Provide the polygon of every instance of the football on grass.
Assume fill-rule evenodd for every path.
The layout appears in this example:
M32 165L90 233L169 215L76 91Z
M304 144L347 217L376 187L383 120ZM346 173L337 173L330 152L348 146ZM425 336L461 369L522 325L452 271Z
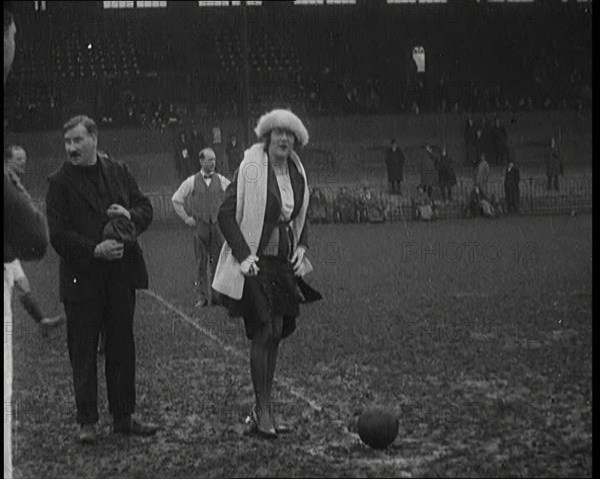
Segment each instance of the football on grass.
M397 417L389 412L381 408L368 408L363 411L358 420L357 428L359 436L364 443L374 449L384 449L390 445L395 439L398 433L399 427L399 423Z

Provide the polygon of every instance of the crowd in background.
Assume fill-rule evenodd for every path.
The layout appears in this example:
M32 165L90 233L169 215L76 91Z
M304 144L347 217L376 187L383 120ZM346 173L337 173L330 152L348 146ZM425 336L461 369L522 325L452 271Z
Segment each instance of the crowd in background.
M249 17L249 116L255 116L277 105L288 104L299 113L313 115L381 114L466 111L491 112L543 109L591 109L591 20L583 6L565 5L546 9L520 6L518 10L484 7L464 15L451 14L449 9L414 11L390 9L320 11L318 15L297 9L280 10L276 18L256 8ZM97 18L94 32L82 26L83 19L70 11L38 16L24 16L21 21L24 40L17 53L14 77L6 84L5 128L15 131L53 128L76 110L92 114L105 126L144 126L161 131L178 131L182 125L208 118L239 117L242 113L242 60L239 18L234 11L215 15L199 29L193 13L184 19L161 12L150 12L139 22L124 21L116 11ZM417 44L424 46L426 71L419 72L411 51ZM267 30L281 39L275 46L263 38ZM522 21L546 25L546 29L522 27ZM312 22L310 32L302 27L304 20ZM189 49L190 44L204 45L203 49Z

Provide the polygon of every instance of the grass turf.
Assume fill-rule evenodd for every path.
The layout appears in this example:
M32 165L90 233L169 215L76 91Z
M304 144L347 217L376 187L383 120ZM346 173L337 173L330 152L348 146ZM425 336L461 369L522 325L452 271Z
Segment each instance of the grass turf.
M139 292L136 325L138 411L141 417L158 422L162 429L154 439L128 439L110 435L102 361L98 362L101 440L97 447L82 447L75 442L74 403L64 329L44 341L15 301L14 464L21 477L74 477L333 476L591 476L591 267L591 215L504 218L498 221L472 220L366 225L316 225L312 228L310 256L316 271L307 280L324 294L325 300L303 308L296 333L281 345L276 376L277 411L295 426L295 432L270 443L245 435L242 420L253 404L246 343L241 321L229 319L221 308L194 311L192 244L188 230L155 226L141 237L149 268L152 290L189 316L200 329L186 323L180 315L147 294ZM401 427L395 443L385 451L373 451L361 445L355 432L356 418L362 407L379 404L397 413ZM59 309L56 290L58 263L53 253L42 263L24 265L34 289L47 311ZM313 402L314 408L291 393L291 388ZM202 327L221 342L208 338Z

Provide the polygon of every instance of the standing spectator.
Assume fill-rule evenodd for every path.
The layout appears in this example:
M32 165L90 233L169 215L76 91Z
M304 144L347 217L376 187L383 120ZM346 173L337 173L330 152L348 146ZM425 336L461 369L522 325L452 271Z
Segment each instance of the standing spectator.
M399 148L395 139L391 139L391 146L387 152L385 162L387 170L389 186L391 195L396 193L401 195L401 183L403 180L403 171L405 160L405 156L401 149Z
M520 200L520 174L517 165L511 160L509 160L505 173L504 185L506 204L508 213L514 213L518 212Z
M485 153L480 153L480 158L474 173L474 183L482 194L486 196L488 178L490 169L489 164L486 159Z
M420 165L420 184L430 199L432 199L433 191L433 187L438 183L436 166L438 158L438 154L431 145L426 145L425 149L427 154L423 156Z
M187 165L185 178L194 175L200 171L200 166L198 162L198 156L201 150L207 146L204 137L200 131L198 127L195 126L192 130L191 136L189 140L190 150Z
M244 151L242 145L238 143L237 135L233 132L230 136L230 140L226 148L226 153L228 164L228 172L230 177L233 177L234 173L238 168L243 158Z
M40 327L41 332L45 337L49 330L64 323L64 317L59 315L52 317L46 316L42 311L32 292L29 281L23 270L19 259L15 260L5 265L5 268L12 268L11 274L15 283L21 292L20 300L24 308L28 313ZM27 160L27 156L25 151L21 146L15 145L10 145L5 151L4 163L6 172L16 186L19 187L19 183L22 179L25 172L25 167Z
M288 110L274 110L260 117L255 133L262 141L245 151L244 158L220 208L218 218L226 243L221 252L213 285L214 289L221 293L231 316L243 316L247 337L252 343L250 349L250 367L256 402L256 406L251 415L254 430L262 437L272 439L289 429L277 423L271 398L279 343L295 331L300 299L306 302L321 299L320 295L303 281L302 277L313 269L306 256L307 246L306 216L309 200L309 191L304 167L295 151L297 145L307 145L308 132L298 117ZM257 164L259 173L254 182L248 180L251 171L256 171ZM298 287L302 291L303 297L298 293Z
M47 221L44 216L34 205L32 199L19 181L11 181L5 170L3 187L4 195L4 218L3 222L4 240L4 348L4 373L3 377L4 403L4 434L3 438L4 448L4 478L9 479L13 478L12 457L12 382L13 370L12 337L13 326L12 313L12 292L15 279L12 274L12 269L5 266L16 260L31 261L42 259L46 252L49 241ZM15 39L16 27L12 14L5 5L4 10L4 85L5 85L13 63L15 52Z
M216 123L212 130L212 135L210 147L211 148L222 165L218 165L216 172L217 171L227 174L228 169L225 163L227 161L225 149L222 139L222 134L220 126Z
M503 125L501 125L500 119L497 115L494 121L494 125L492 129L492 135L495 155L494 162L499 165L503 165L507 163L508 157L508 152L507 135L506 130Z
M175 167L176 177L178 181L183 181L187 176L187 165L189 164L191 152L191 146L187 139L186 133L182 130L179 135L175 149Z
M547 181L547 190L550 191L553 187L558 193L559 189L559 175L563 175L563 167L560 153L556 145L555 137L551 137L549 146L545 153L545 157Z
M193 241L196 264L196 276L197 300L196 307L203 307L208 305L208 298L211 297L211 304L216 304L216 298L211 295L210 287L217 265L217 261L223 242L223 238L217 223L218 211L230 181L222 175L215 172L216 158L214 151L210 148L205 148L199 152L200 172L187 178L172 197L172 203L176 212L186 225L194 229ZM187 215L184 206L188 200L192 214ZM210 264L210 278L207 282L207 274Z
M106 335L105 348L106 376L109 410L113 418L113 432L131 435L149 436L155 434L158 427L132 419L136 401L135 376L135 352L133 326L137 289L148 288L148 276L142 251L136 237L147 229L152 220L153 210L150 201L141 193L134 178L125 164L99 155L97 151L98 131L96 123L87 116L75 116L63 126L65 147L68 159L58 170L49 176L49 188L46 199L51 242L60 258L59 279L59 292L67 317L67 343L72 369L77 413L76 420L80 427L78 439L83 444L95 444L97 440L96 424L99 420L97 401L97 351L99 332L103 327Z
M475 164L477 156L476 153L476 133L477 129L474 123L473 119L471 115L469 115L466 122L464 134L465 151L466 153L465 164L469 166L473 166Z
M216 124L212 127L211 133L212 131L212 145L220 145L222 142L222 137L220 125Z
M452 187L457 184L457 180L452 161L452 159L448 156L446 147L443 147L438 162L438 178L443 202L452 202Z

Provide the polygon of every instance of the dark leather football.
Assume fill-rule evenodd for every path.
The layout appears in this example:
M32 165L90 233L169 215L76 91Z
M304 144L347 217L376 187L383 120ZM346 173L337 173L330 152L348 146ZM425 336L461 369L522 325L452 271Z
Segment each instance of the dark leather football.
M384 449L390 445L396 438L399 430L399 422L397 417L381 408L372 407L364 410L358 420L357 428L359 436L365 444L375 449Z

